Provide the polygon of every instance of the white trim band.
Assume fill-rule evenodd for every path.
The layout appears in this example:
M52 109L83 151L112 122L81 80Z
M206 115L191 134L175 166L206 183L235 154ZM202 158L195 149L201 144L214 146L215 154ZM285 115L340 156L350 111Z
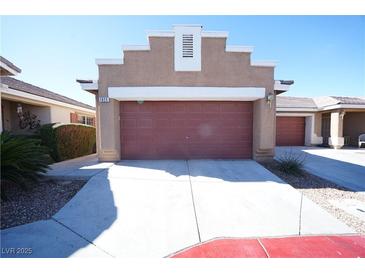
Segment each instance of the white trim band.
M275 67L277 65L277 61L251 61L251 66L267 67Z
M266 97L265 96L265 88L249 87L172 87L165 87L108 87L108 97L121 101L140 101L144 100L149 101L168 101L170 100L183 101L252 101Z
M226 31L202 31L201 33L201 37L212 38L228 38L228 34L230 34Z
M313 111L308 113L298 112L294 112L290 113L286 112L285 113L283 112L276 112L276 116L279 117L306 117L313 116L315 111ZM278 111L278 109L276 110Z
M174 31L162 30L151 30L147 31L147 38L150 37L174 37L175 35Z
M316 108L302 108L292 107L294 108L290 107L276 107L276 111L279 112L285 113L286 112L310 112L314 113L312 112L316 112L319 110Z
M232 46L227 45L226 48L226 52L239 52L252 53L254 49L254 47L252 46L247 46L231 45Z
M98 90L98 82L97 80L93 80L93 82L91 83L80 83L81 88L86 91L94 90Z
M147 32L147 37L173 37L175 36L175 32L173 31L165 30L161 30L153 31L155 30L150 30L148 31ZM227 38L229 34L227 31L202 31L201 34L202 37L211 38ZM195 26L191 26L189 27L193 27ZM199 26L201 25L196 25Z
M274 90L281 91L288 91L290 89L290 85L281 84L281 82L279 81L275 81L274 88Z
M150 49L150 45L122 45L122 50L125 51L149 51Z
M118 65L123 64L123 59L116 58L112 59L110 58L108 59L95 59L95 63L98 65Z

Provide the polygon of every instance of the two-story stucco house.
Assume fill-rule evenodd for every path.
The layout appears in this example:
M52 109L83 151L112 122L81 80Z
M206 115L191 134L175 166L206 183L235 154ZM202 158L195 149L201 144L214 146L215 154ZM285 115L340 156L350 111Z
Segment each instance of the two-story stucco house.
M177 25L168 31L152 31L148 32L146 45L123 46L121 59L96 59L99 71L99 80L78 80L83 89L96 94L97 104L97 142L99 159L103 161L126 159L180 159L203 158L253 158L259 160L273 157L275 145L276 123L276 106L275 101L276 93L281 93L289 89L293 81L275 81L274 76L275 63L252 60L253 47L247 46L227 45L228 32L216 31L204 31L200 25Z

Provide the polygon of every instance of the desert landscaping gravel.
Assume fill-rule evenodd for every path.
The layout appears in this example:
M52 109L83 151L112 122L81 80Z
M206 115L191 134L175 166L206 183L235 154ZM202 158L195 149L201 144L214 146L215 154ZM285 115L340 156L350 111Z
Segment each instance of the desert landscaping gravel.
M1 200L1 229L7 228L50 218L64 206L84 185L86 181L58 182L47 180L31 185L28 190L24 190L18 186L13 184L8 184L1 186L8 199L7 201Z
M334 200L341 201L347 199L351 199L365 202L365 194L359 192L355 192L313 175L305 171L303 171L301 175L289 175L284 173L278 169L278 164L275 160L267 163L262 163L263 166L292 186L330 213L353 229L358 233L365 234L365 222L359 218L335 206L330 202Z

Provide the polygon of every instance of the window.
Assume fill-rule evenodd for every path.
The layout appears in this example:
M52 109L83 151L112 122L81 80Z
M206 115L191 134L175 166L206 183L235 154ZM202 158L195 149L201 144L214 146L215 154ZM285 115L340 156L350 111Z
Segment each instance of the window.
M86 121L87 125L89 125L93 126L93 118L89 117L87 117Z
M94 126L94 119L95 118L86 116L80 115L78 117L78 122L82 124Z

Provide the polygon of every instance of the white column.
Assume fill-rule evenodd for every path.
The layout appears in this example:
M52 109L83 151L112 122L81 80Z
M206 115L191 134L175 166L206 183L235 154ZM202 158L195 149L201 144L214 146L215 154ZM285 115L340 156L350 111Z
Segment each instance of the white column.
M323 143L323 138L315 133L315 119L314 114L311 115L306 117L305 120L305 145L307 146L318 145Z
M340 111L337 112L332 112L331 115L331 122L330 133L329 144L332 148L338 149L342 148L344 144L343 129L343 118L346 112Z

